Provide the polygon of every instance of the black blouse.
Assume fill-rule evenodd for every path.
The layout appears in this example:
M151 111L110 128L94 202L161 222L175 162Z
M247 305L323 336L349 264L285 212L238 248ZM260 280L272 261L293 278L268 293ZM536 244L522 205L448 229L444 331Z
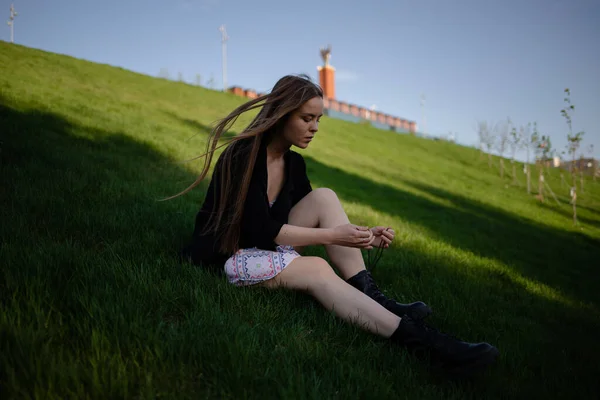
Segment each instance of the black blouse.
M291 209L295 205L313 189L307 176L305 161L301 155L289 149L284 155L285 173L284 184L273 205L269 205L267 190L268 179L266 161L266 145L262 144L259 150L246 199L241 223L240 240L239 248L250 248L255 247L266 250L275 250L277 244L273 241L279 233L282 226L288 222L288 216ZM220 193L220 176L222 172L221 163L223 154L217 162L203 205L196 216L195 227L190 244L183 249L182 256L194 263L222 268L225 262L231 255L219 252L220 242L213 234L202 235L203 231L211 213L216 212ZM244 171L247 167L250 146L241 144L241 149L234 158L231 172L234 185L240 186ZM223 215L224 220L228 220L228 215Z

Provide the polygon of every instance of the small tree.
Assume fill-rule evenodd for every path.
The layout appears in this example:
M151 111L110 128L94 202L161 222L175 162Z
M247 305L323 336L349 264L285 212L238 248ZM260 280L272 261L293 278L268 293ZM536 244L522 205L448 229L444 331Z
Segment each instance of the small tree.
M503 178L504 174L504 154L509 143L510 135L510 129L511 123L510 119L506 119L508 121L499 123L496 130L498 142L497 140L497 149L499 153L500 157L500 177Z
M492 166L492 150L494 146L495 140L495 127L492 127L486 120L480 123L481 138L486 148L488 155L488 165L490 169Z
M207 85L209 88L214 90L215 85L215 81L214 76L211 72L211 76L210 78L207 82Z
M202 83L201 76L200 74L196 74L196 84L197 86L201 86Z
M577 190L576 183L576 179L577 169L575 159L577 151L579 147L584 134L583 130L575 134L572 133L572 121L571 114L575 108L570 99L570 91L567 87L564 91L567 95L564 99L565 106L561 111L562 116L564 117L567 123L568 129L567 140L568 138L568 146L567 144L568 152L572 158L570 169L572 177L572 182L571 195L573 207L573 216L574 224L577 224L576 209Z
M517 184L516 172L515 157L517 151L522 147L523 131L523 127L520 128L518 132L514 125L511 130L510 137L511 157L512 170L513 180L513 184Z
M527 193L530 194L531 192L531 179L530 162L530 158L531 148L535 149L538 138L532 134L531 123L528 123L526 127L521 127L523 134L522 136L523 140L523 146L526 150L526 160L525 171L527 179ZM535 130L537 133L537 123L534 123Z
M542 136L542 144L543 142L542 151L542 155L543 161L546 166L548 166L552 159L552 154L554 154L554 151L552 147L551 140L549 136Z
M542 202L544 201L543 192L543 183L544 179L543 174L543 161L542 156L545 145L545 136L540 136L537 130L537 123L534 123L533 133L531 137L532 142L533 146L535 163L538 168L538 197Z
M544 186L545 182L544 171L544 165L548 166L547 165L549 161L549 156L552 152L551 140L549 136L542 136L539 141L539 145L541 156L539 162L539 191L541 199L543 202Z
M478 148L479 146L480 154L479 160L483 159L484 153L484 148L486 127L487 123L484 121L479 121L478 120L476 129L478 137L479 143Z
M578 164L578 166L580 177L580 185L581 193L584 193L584 179L585 161L585 157L583 153L583 151L580 156L580 160Z
M167 68L161 68L159 73L159 77L163 79L167 79L167 81L170 77L169 72Z

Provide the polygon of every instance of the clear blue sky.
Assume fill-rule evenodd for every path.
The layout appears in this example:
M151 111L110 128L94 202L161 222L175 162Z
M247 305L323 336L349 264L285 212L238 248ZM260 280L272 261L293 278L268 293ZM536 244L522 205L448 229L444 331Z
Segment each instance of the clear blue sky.
M365 106L377 105L379 110L422 123L419 97L424 93L428 134L439 135L455 132L460 143L472 145L478 141L474 126L477 120L499 121L509 117L517 124L537 121L541 134L550 135L556 148L563 150L566 143L566 124L560 113L563 103L563 89L569 86L576 109L573 117L574 131L584 130L583 151L593 142L595 157L600 156L600 0L412 0L365 1L201 0L138 0L120 1L13 0L18 14L15 27L15 41L19 44L118 66L155 76L165 67L174 79L180 71L187 81L194 81L196 74L201 74L204 83L213 75L216 89L221 87L221 48L219 26L225 23L230 38L228 42L228 84L268 91L278 78L287 73L307 73L317 80L316 68L321 62L318 48L332 44L331 64L337 69L336 94L337 99ZM3 18L8 19L10 0L0 0L0 11ZM9 40L9 28L5 24L0 39Z

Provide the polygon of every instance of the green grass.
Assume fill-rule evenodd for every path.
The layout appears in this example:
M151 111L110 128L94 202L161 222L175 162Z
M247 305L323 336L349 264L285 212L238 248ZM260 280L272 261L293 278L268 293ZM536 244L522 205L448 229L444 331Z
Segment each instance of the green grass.
M333 317L309 297L299 293L230 287L223 278L175 261L174 254L191 234L194 216L202 201L207 181L187 196L166 202L155 201L184 189L193 181L202 164L180 162L203 152L209 125L244 101L235 96L0 42L0 261L0 398L13 398L357 398L474 399L487 398L598 398L599 350L600 182L587 181L579 200L580 226L573 226L568 198L556 169L548 179L562 206L549 199L543 205L525 192L523 173L514 187L509 176L501 181L496 167L491 170L475 150L443 142L435 142L324 118L316 139L304 153L313 187L330 187L337 192L353 223L393 226L398 236L373 273L385 291L402 301L425 300L434 310L431 323L466 340L486 340L500 348L501 358L493 370L473 383L454 383L433 376L399 348ZM314 247L309 254L324 255L324 250Z

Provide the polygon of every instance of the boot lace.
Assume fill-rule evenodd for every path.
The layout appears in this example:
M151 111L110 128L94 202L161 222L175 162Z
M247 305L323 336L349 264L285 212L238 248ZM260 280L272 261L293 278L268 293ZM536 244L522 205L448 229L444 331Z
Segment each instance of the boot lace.
M384 245L383 240L378 248L377 246L374 250L375 254L372 257L372 252L373 250L367 250L367 256L366 269L371 272L374 270L377 264L382 257L384 249ZM386 230L387 232L387 227Z
M387 300L375 282L373 276L369 273L370 274L366 274L365 291L369 293L369 296L379 302L383 299Z

